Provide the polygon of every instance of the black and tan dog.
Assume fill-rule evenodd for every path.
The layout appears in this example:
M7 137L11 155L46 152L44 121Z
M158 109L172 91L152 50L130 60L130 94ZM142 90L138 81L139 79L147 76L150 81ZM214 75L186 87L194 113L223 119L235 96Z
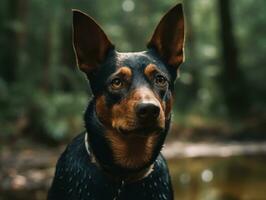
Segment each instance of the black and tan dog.
M48 195L49 200L82 200L90 199L101 200L122 199L126 200L173 199L173 192L166 162L160 153L162 147L170 125L172 101L172 95L179 65L183 62L184 24L182 5L178 4L163 17L156 29L148 45L148 50L143 52L125 53L117 52L101 28L88 16L77 10L73 10L73 40L78 66L88 77L94 97L90 102L84 116L86 132L76 137L67 148L58 161L54 179Z

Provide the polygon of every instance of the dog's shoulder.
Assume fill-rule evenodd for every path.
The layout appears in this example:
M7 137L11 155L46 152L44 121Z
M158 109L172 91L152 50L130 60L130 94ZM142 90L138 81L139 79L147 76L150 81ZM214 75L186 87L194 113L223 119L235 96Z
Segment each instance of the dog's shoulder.
M84 160L89 159L89 155L86 152L85 144L84 141L85 133L81 133L72 140L68 145L64 151L61 155L57 163L56 168L58 169L62 168L63 170L63 167L66 172L72 169L68 169L69 165L70 166L80 167L75 165L78 164L82 164ZM79 160L80 158L79 162L76 162L78 158Z
M72 195L77 188L81 188L81 185L88 187L83 183L91 177L91 175L95 173L94 171L96 167L92 164L90 156L86 150L84 139L85 137L85 133L81 133L81 134L74 138L67 147L60 157L57 163L56 167L55 176L52 185L49 192L48 199L57 199L58 196L62 200L62 195ZM65 199L69 199L69 196L65 197Z

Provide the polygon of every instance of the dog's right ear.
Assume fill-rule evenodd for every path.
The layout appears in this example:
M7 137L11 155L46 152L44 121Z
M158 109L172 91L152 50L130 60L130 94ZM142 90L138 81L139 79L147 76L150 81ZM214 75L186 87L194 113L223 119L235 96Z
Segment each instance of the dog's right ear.
M73 44L76 56L76 58L79 69L86 73L88 77L92 76L96 72L100 65L104 60L107 54L110 49L114 49L114 45L110 42L108 38L104 32L96 22L92 18L80 11L76 10L72 10L73 12Z

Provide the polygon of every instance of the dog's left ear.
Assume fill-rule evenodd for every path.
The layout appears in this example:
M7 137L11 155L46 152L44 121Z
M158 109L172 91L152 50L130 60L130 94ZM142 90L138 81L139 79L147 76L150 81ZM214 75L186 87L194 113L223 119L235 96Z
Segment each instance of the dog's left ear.
M108 38L104 32L96 22L90 17L84 13L78 10L73 10L73 44L76 55L77 62L79 69L86 73L89 78L99 69L100 65L104 60L107 54L110 49L114 49L114 45L110 42Z
M148 48L155 49L156 51L166 64L176 69L177 70L180 64L183 62L184 58L184 18L182 4L178 4L170 10L161 20L159 24L155 30L151 40L150 41L147 46Z

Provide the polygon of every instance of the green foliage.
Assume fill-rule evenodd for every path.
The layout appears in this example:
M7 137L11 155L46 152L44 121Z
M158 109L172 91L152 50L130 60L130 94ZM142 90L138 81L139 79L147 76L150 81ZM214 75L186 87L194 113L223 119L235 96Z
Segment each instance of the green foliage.
M61 140L78 131L82 130L82 112L85 108L87 100L86 96L87 84L83 75L77 71L71 40L72 8L79 9L89 14L99 22L119 51L140 51L145 49L145 45L162 15L178 1L172 0L168 1L154 0L115 0L111 2L107 0L98 1L88 0L59 0L55 1L35 0L19 0L13 1L3 0L0 4L0 123L0 134L7 137L19 134L24 130L49 137L53 140ZM217 1L205 0L183 0L187 24L186 61L181 68L180 77L176 83L175 110L180 114L195 113L211 117L230 117L229 108L225 100L226 92L221 89L221 82L219 78L224 68L221 53L222 42L220 38L221 27ZM247 113L265 113L266 92L264 81L266 40L266 16L263 9L266 5L265 1L242 0L231 3L233 30L238 51L239 70L244 74L251 108L245 108Z
M71 137L79 132L83 131L83 127L82 114L88 101L88 97L84 93L76 92L74 94L66 93L59 91L53 93L49 93L30 87L25 87L25 85L16 85L12 87L9 87L8 92L4 86L0 83L1 89L0 104L1 113L0 117L1 125L0 123L1 136L7 138L19 136L21 134L31 135L35 138L48 138L54 142L58 142L67 138Z

